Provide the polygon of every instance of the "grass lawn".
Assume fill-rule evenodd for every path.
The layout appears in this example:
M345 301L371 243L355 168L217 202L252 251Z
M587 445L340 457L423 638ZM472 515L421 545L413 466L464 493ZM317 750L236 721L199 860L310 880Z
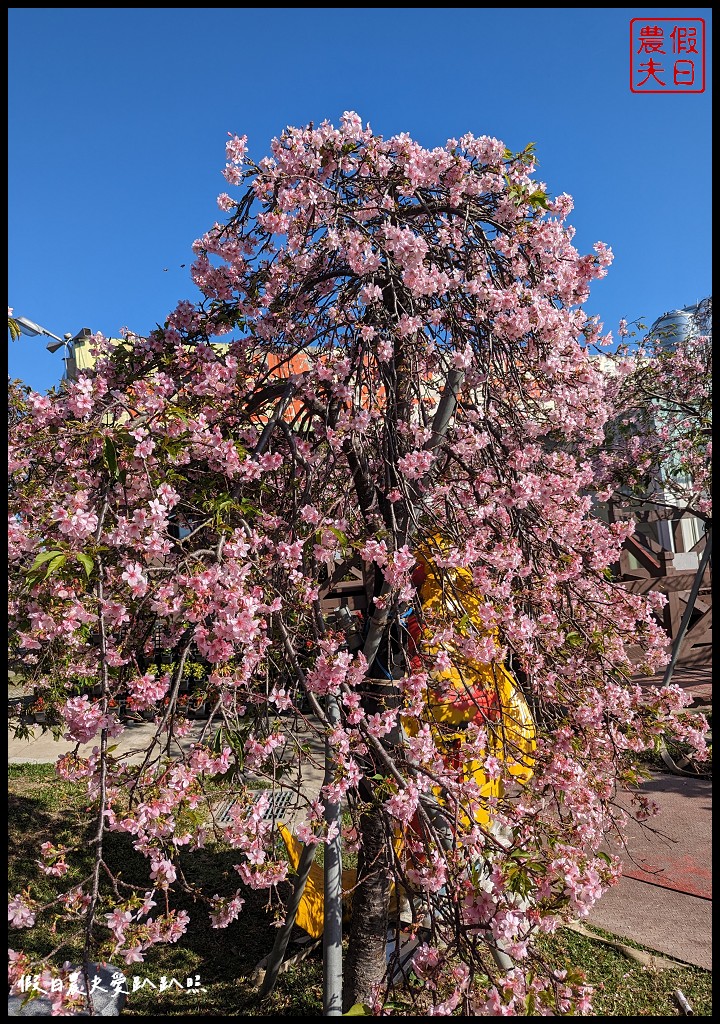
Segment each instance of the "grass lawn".
M238 920L222 931L211 928L206 908L177 896L173 905L187 909L193 921L178 945L157 945L148 951L145 962L126 969L130 989L134 978L154 982L158 991L146 986L130 994L124 1016L276 1016L322 1016L322 967L320 950L280 976L274 996L261 1003L248 979L256 965L270 951L275 934L265 892L246 891L246 903ZM696 1015L711 1015L711 973L680 964L676 968L657 970L646 967L601 944L567 929L539 941L558 966L584 969L590 983L596 986L595 1009L596 1016L679 1016L672 992L681 988ZM41 900L51 899L59 880L43 876L36 864L40 842L75 845L91 835L86 799L82 786L57 780L51 765L10 765L9 770L9 894L14 895L30 884L32 895ZM48 963L78 962L82 945L59 925L55 934L41 925L32 929L12 929L9 946ZM232 891L240 881L233 868L238 853L216 847L196 852L187 859L191 878L211 894ZM147 878L147 861L133 850L128 835L111 832L106 838L106 859L125 880L142 884ZM82 853L68 855L70 870L62 881L62 892L86 876L91 859L87 845ZM181 991L172 987L160 993L161 978L175 979L183 985L198 974L202 991Z

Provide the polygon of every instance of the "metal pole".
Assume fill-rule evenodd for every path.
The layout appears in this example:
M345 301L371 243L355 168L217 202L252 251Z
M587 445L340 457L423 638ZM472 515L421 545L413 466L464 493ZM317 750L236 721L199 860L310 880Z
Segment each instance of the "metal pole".
M323 1016L342 1016L342 990L343 978L342 955L342 877L341 824L340 804L325 801L325 819L329 828L337 825L337 835L326 844L324 858L324 919L323 942ZM327 718L332 727L340 722L340 712L337 698L329 695L327 705ZM334 764L330 742L326 737L325 756L325 783L331 781L334 774Z
M311 844L304 847L300 857L294 889L289 903L285 922L278 931L272 950L268 957L263 982L260 993L260 998L264 998L273 992L295 921L296 915L315 856L315 845Z

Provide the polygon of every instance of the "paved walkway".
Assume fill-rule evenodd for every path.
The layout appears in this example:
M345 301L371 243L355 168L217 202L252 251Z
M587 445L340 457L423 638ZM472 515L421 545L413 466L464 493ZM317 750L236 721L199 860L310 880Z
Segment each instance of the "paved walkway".
M655 774L641 790L659 806L659 814L651 821L654 831L650 832L636 824L629 826L628 852L614 851L623 857L624 869L620 882L603 896L591 912L587 924L599 927L620 937L629 938L654 951L708 970L712 970L712 869L711 864L712 780L673 774L669 771ZM693 708L706 712L712 710L712 684L710 667L679 664L671 679L693 697ZM660 675L639 682L659 685L663 679Z
M46 763L53 763L63 754L75 749L76 744L71 741L61 740L55 741L50 731L42 732L40 726L35 726L33 735L26 740L16 739L8 732L8 764L27 763L35 764ZM153 723L140 723L128 722L124 733L112 742L118 745L117 753L128 753L130 762L137 763L143 760L143 753L155 731ZM189 735L178 742L183 749L189 749L201 736L206 721L200 720L194 722ZM79 749L80 756L88 756L99 741L95 740L88 744L81 745Z
M76 744L71 741L54 739L50 731L42 732L41 726L33 727L33 735L27 739L17 739L8 730L8 764L28 763L33 764L54 763L61 755L75 749ZM303 761L301 779L291 776L294 785L298 783L303 795L314 800L319 796L324 777L324 743L309 731L301 738L311 758ZM112 741L117 747L115 754L126 755L129 763L140 763L144 758L146 749L155 732L154 723L127 722L125 730L121 735ZM187 736L175 741L173 750L175 754L188 749L201 738L207 724L207 720L198 720L193 722ZM290 827L305 820L307 803L296 800L283 808L282 821ZM79 747L79 756L88 756L97 744L97 740ZM205 742L211 744L216 732L214 724L205 737ZM286 754L287 760L294 761L292 750L288 746Z
M707 665L685 665L681 663L675 667L670 683L680 685L693 699L693 706L698 708L712 706L712 690L711 667ZM650 677L643 677L638 680L642 685L650 684L659 686L662 682L663 673Z
M706 969L712 970L712 885L711 852L712 781L668 774L656 774L641 790L658 804L661 813L652 820L653 832L648 832L636 824L629 825L628 851L614 850L623 858L624 868L620 882L603 896L590 913L587 924L597 926L622 938L629 938L652 950Z

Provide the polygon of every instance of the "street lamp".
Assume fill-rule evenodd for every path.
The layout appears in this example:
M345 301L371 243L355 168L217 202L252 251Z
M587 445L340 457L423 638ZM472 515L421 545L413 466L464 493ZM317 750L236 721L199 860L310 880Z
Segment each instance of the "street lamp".
M13 317L21 332L26 335L31 336L45 335L53 339L60 344L51 349L48 345L49 351L56 351L59 346L65 343L72 335L66 334L65 341L43 327L24 317Z
M43 335L53 339L46 346L47 351L54 354L62 346L64 350L63 358L64 366L64 375L67 380L69 376L69 342L74 341L82 341L91 336L90 328L83 328L74 336L69 332L65 333L63 339L52 332L25 317L13 317L21 333L31 336Z

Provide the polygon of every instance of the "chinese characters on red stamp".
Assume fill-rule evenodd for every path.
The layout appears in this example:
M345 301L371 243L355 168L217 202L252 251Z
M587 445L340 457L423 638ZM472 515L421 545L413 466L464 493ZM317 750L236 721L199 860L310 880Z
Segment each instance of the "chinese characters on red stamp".
M699 93L705 90L705 20L700 18L633 18L630 23L630 89L636 93Z

